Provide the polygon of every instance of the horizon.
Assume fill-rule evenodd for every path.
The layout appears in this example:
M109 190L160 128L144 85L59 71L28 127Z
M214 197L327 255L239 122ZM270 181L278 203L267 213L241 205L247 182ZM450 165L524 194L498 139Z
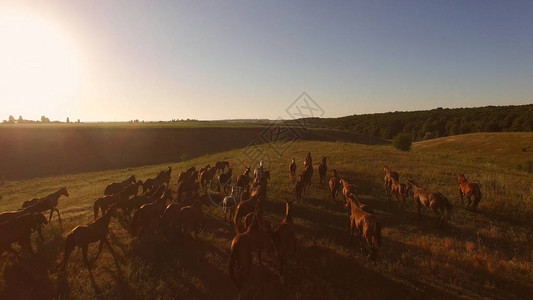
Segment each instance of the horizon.
M0 4L0 39L4 45L0 50L0 96L2 115L37 120L43 115L53 120L80 119L84 122L126 122L136 119L154 122L175 119L195 119L205 121L295 118L287 109L304 94L316 102L321 117L332 118L354 115L447 108L522 105L533 103L533 23L533 2L502 3L497 1L439 2L408 1L400 3L391 1L330 4L303 1L266 3L258 2L130 2L96 3L61 1L20 1Z

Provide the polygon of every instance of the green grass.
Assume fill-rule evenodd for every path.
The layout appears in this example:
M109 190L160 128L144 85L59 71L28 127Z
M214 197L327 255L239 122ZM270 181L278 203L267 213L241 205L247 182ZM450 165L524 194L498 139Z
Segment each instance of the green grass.
M23 294L29 296L58 295L70 298L191 298L198 299L229 298L288 299L409 298L527 298L532 293L533 271L533 242L531 220L533 216L533 175L501 167L499 159L488 165L454 155L432 154L421 151L417 142L412 153L398 151L389 146L371 146L337 142L300 142L291 145L280 158L266 145L260 146L263 151L270 151L272 160L268 164L272 177L269 186L269 200L265 205L265 218L275 225L282 220L284 211L283 201L294 198L287 172L291 157L296 157L301 172L304 156L310 150L317 165L321 156L327 156L329 169L336 168L342 177L357 185L362 201L373 208L383 227L383 240L379 263L373 266L355 245L349 246L348 213L340 201L329 201L326 185L319 185L316 172L310 191L294 209L295 228L299 239L298 266L293 259L289 265L286 285L281 284L277 275L277 258L273 252L264 254L263 266L259 266L255 258L248 284L241 291L235 288L226 272L230 242L234 235L229 223L225 222L220 207L203 207L206 214L205 230L197 236L187 237L183 243L169 244L154 238L137 239L130 236L123 221L114 218L111 223L111 243L118 258L118 266L106 247L90 274L83 264L80 250L74 251L66 272L60 272L54 262L60 258L66 234L77 225L91 222L93 201L100 196L108 183L136 174L139 179L147 179L169 164L19 181L7 181L0 184L0 211L17 209L22 201L53 192L63 185L68 187L70 198L61 198L58 207L62 215L64 231L60 230L56 214L44 230L45 242L34 239L38 254L34 257L27 255L18 261L5 253L0 259L0 298ZM395 201L389 202L383 191L383 168L384 164L399 172L401 182L411 177L426 188L442 191L454 205L453 220L444 228L437 227L431 211L425 211L421 219L417 218L412 200L408 199L408 209L403 209ZM477 213L461 209L456 175L464 171L470 180L480 182L484 196ZM175 192L178 173L193 165L198 167L221 160L229 160L238 175L245 169L236 162L243 157L243 149L206 156L180 163L173 163L172 186ZM491 158L494 146L477 155ZM95 255L97 245L90 246L90 258Z

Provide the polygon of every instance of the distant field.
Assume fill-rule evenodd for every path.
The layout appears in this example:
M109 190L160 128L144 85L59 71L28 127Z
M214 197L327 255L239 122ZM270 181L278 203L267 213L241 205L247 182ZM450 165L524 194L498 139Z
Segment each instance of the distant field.
M533 173L533 132L525 133L475 133L435 139L414 143L412 147L413 152L419 154L435 155L445 159L450 158L480 164L494 165L505 168L520 170Z
M284 127L278 128L272 123L247 127L240 123L204 122L179 122L175 123L147 123L57 124L0 125L0 179L9 180L57 175L149 165L167 162L178 162L205 155L245 147L253 143L260 144L278 140L302 140L333 141L338 140L368 144L387 144L386 140L335 130L316 129L307 130ZM268 130L273 130L273 136Z
M275 225L282 220L284 211L283 201L294 197L286 171L291 157L297 157L299 172L306 152L311 151L316 165L322 156L327 156L329 169L336 168L342 176L357 185L362 201L373 208L383 227L383 243L378 264L374 266L357 248L358 242L349 248L348 214L340 200L335 203L329 200L326 185L319 185L316 172L310 191L294 209L296 232L300 242L298 266L291 261L286 285L281 284L276 272L277 258L272 251L263 255L263 266L258 265L255 257L248 284L241 290L235 289L227 272L230 242L234 234L229 224L224 221L220 207L212 206L205 208L206 216L205 230L196 237L185 238L185 243L168 244L158 239L140 239L131 237L124 221L113 219L111 225L111 243L119 261L118 267L105 246L91 275L83 264L80 250L75 251L66 272L59 271L55 264L63 249L65 235L76 225L88 223L92 218L92 203L101 195L107 183L121 180L134 173L140 179L151 177L169 165L173 168L172 187L175 192L178 173L193 165L198 167L221 160L229 160L238 175L244 168L236 162L242 159L243 148L200 157L183 162L17 181L6 181L0 184L0 211L18 208L23 200L45 195L63 186L69 187L70 197L60 199L59 205L65 231L60 231L56 215L44 231L45 241L33 238L38 254L34 257L26 255L19 263L5 253L0 259L0 298L7 299L22 295L26 298L56 296L70 298L178 298L197 299L230 298L283 299L435 299L466 298L528 299L533 292L533 175L502 167L498 159L490 164L451 156L430 155L420 150L417 143L412 153L401 152L389 147L337 142L297 141L268 164L272 177L269 186L269 200L265 205L265 217ZM440 190L454 205L452 220L444 229L437 227L432 211L424 211L421 220L417 218L412 198L408 199L408 209L401 208L394 199L390 203L383 193L383 165L398 171L402 182L410 177L429 189ZM481 184L484 196L476 213L460 208L456 176L457 172L465 172L468 178ZM490 147L475 155L490 157L497 148ZM90 258L96 254L97 245L90 248ZM496 136L501 141L506 136Z

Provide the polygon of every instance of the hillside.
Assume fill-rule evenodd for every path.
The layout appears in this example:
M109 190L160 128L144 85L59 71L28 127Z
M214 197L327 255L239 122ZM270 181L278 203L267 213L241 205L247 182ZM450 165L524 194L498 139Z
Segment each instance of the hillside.
M478 164L492 164L504 168L520 170L533 173L533 133L475 133L435 139L414 143L412 147L412 152L417 154L436 155L443 159L450 158L466 161Z
M532 175L493 165L482 164L453 156L445 157L423 153L419 144L412 153L398 151L389 146L376 146L337 142L298 141L288 147L282 156L275 156L267 164L272 176L269 185L269 200L265 205L265 218L275 225L282 220L284 211L283 200L293 199L292 186L286 173L291 157L296 157L300 172L305 154L311 151L316 165L322 156L327 156L329 169L336 168L342 177L357 185L361 201L373 208L382 225L383 242L378 263L374 265L359 251L357 242L349 246L348 215L340 199L335 202L328 200L327 186L318 184L317 173L313 177L313 184L301 203L294 205L295 228L299 241L298 264L291 260L285 285L281 284L277 274L277 258L273 252L263 253L263 266L258 266L255 254L249 282L240 290L234 287L227 272L230 242L234 235L231 227L223 218L221 208L214 205L203 208L206 215L204 230L196 236L186 237L182 243L169 244L157 238L134 239L127 231L127 223L120 219L111 220L111 244L118 258L116 264L106 246L96 262L91 274L83 264L81 250L74 251L66 272L59 271L55 263L63 249L65 236L74 226L92 221L92 203L102 194L106 185L136 174L139 179L147 179L171 164L173 170L171 182L175 192L178 173L193 165L198 167L221 160L229 160L237 175L244 170L237 162L242 159L243 148L196 158L184 162L17 181L6 181L0 184L0 211L17 209L22 201L53 192L64 185L69 189L70 197L60 199L58 207L62 216L64 231L60 230L56 214L44 230L44 242L34 236L37 256L25 255L19 262L6 253L0 259L0 298L11 298L16 295L28 298L54 296L70 298L171 298L210 299L214 298L299 299L397 298L438 299L462 298L527 299L533 292L533 229L530 221L533 217ZM383 165L387 165L399 172L401 182L411 177L426 188L442 191L454 206L452 220L443 228L436 227L435 216L430 210L423 210L423 217L418 220L411 197L405 210L394 200L390 202L383 192ZM480 182L484 194L477 213L461 208L457 188L457 172L465 172L470 180ZM489 157L496 148L491 147L476 155ZM93 244L88 252L91 262L98 248Z
M361 134L390 139L401 133L407 133L416 141L462 134L478 132L533 132L533 104L516 106L492 106L472 108L459 108L445 109L439 108L425 111L395 112L355 115L337 118L319 119L308 119L305 121L317 127L339 129Z

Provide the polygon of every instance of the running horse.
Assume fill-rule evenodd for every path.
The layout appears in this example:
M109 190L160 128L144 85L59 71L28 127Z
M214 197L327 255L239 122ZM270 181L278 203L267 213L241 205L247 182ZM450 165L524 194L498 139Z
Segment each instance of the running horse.
M318 167L319 177L319 183L322 184L325 180L327 170L326 157L323 157L321 162Z
M41 213L45 211L50 210L50 214L48 222L50 222L54 211L58 212L57 213L61 229L62 229L62 224L59 211L57 208L58 203L58 199L63 195L69 197L68 191L65 186L54 193L47 196L39 199L29 206L28 206L22 210L28 213Z
M131 175L129 178L121 182L117 183L112 183L110 184L105 188L104 195L110 195L119 193L121 191L130 184L135 183L136 179L135 180L135 175Z
M476 209L482 197L481 189L480 188L479 184L474 182L470 182L465 178L464 174L459 174L458 176L459 190L460 193L462 206L464 206L463 196L464 197L465 195L468 201L467 206L469 208L472 203L471 198L469 197L474 196L474 199L473 208Z
M336 169L332 169L332 177L329 181L330 197L334 202L337 198L339 190L341 187L340 179L339 178Z
M350 230L351 234L350 241L350 245L352 244L354 235L357 234L360 241L361 251L365 242L368 247L370 252L368 256L374 263L377 257L377 252L381 245L381 227L375 215L364 211L360 207L357 200L347 197L346 199L345 206L351 209L350 224Z
M425 190L422 188L412 180L408 180L407 189L412 189L414 196L414 201L417 206L418 214L419 218L421 215L421 207L424 206L428 208L431 208L438 217L439 224L445 222L447 218L445 211L449 217L452 209L452 206L444 195L439 192L434 192Z
M398 172L394 171L391 170L388 166L384 166L384 170L385 176L384 175L385 190L387 195L390 195L391 193L391 189L393 182L394 181L399 182L399 176Z

